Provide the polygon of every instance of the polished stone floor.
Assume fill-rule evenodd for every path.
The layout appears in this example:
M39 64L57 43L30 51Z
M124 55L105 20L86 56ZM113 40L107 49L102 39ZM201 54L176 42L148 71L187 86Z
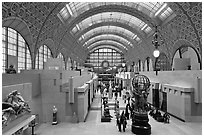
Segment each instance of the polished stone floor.
M131 120L129 120L127 125L126 132L119 132L116 126L116 122L114 114L114 110L110 110L112 116L114 116L111 122L102 122L100 121L101 115L101 110L96 108L101 106L100 105L100 100L99 96L94 99L94 100L92 104L92 109L90 110L86 120L86 122L76 123L60 123L57 125L51 125L51 123L44 123L39 126L36 130L35 133L38 135L134 135L131 131ZM166 124L155 121L150 115L149 118L149 122L151 126L152 130L151 128L152 135L202 135L202 123L183 122L179 120L172 117L171 116L170 123L171 124ZM120 102L121 109L124 109L125 104L121 98L119 98Z

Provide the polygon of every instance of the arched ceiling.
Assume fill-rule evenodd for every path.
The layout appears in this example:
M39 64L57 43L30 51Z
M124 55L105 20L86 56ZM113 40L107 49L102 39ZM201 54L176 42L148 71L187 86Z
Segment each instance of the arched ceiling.
M117 45L114 47L119 47L125 50L131 51L131 48L137 47L138 43L145 40L154 30L153 26L155 25L173 12L170 8L170 11L167 3L159 2L138 2L134 3L128 2L117 2L115 3L111 2L105 3L107 2L98 2L96 3L69 3L60 11L58 16L60 16L66 30L64 32L65 35L70 35L74 37L75 41L77 41L76 47L82 47L89 52L89 51L95 47L95 45L99 45L103 46L103 44L98 44L102 42L106 45L110 44L113 45ZM63 18L62 16L66 16Z
M121 23L126 25L124 26L130 26L136 30L141 31L141 30L143 27L150 31L151 29L148 25L141 20L134 16L121 12L103 12L91 16L85 19L76 25L73 29L78 28L79 28L79 31L82 31L87 28L95 24L107 22L116 22ZM150 29L147 29L148 28Z
M104 35L99 35L92 38L87 41L87 43L91 42L98 39L107 39L111 38L112 40L112 38L117 40L125 44L131 43L132 44L131 42L130 42L126 39L120 36L112 34L102 34ZM131 47L134 45L130 45Z
M121 37L127 40L127 41L131 41L130 42L134 44L132 45L136 45L139 40L139 39L136 35L134 39L131 38L119 32L113 32L109 31L107 32L98 32L88 36L87 38L81 41L81 43L84 43L89 40L98 36L109 35L114 35L118 37Z
M108 45L100 44L95 46L91 48L90 47L89 53L91 53L98 49L103 48L109 48L113 49L122 54L124 54L124 50L122 50L119 48L115 47L115 45L109 45L111 44Z
M111 40L116 41L121 44L125 46L126 48L130 48L133 47L130 42L124 39L121 39L123 38L116 35L108 34L107 35L103 35L97 36L93 38L88 40L83 46L83 47L87 47L92 44L98 41L103 40Z
M109 39L111 40L106 40L108 39L104 40L100 40L96 41L93 43L87 46L88 50L89 49L99 44L103 44L108 45L108 44L113 45L115 45L115 47L120 47L122 49L126 50L127 52L128 48L119 42L115 40Z
M3 3L3 19L9 16L17 16L23 19L27 24L33 37L33 45L37 50L38 45L47 39L53 39L56 50L65 49L71 53L75 54L76 56L85 61L87 55L94 49L102 47L108 47L116 49L124 54L127 54L138 47L143 48L143 47L138 45L142 42L145 42L147 38L151 36L154 30L154 26L159 23L164 22L174 13L169 6L170 4L162 2L47 2L43 3L37 2L15 2L11 4L8 2ZM133 51L138 53L141 51ZM37 51L31 51L34 53Z
M130 38L137 41L138 42L143 39L144 39L145 35L143 35L139 32L134 29L134 28L121 23L109 22L103 22L105 23L101 23L93 25L90 27L82 31L79 36L81 36L77 39L82 43L82 46L86 41L90 40L88 38L93 35L97 33L106 32L111 32L111 33L115 32L121 34Z

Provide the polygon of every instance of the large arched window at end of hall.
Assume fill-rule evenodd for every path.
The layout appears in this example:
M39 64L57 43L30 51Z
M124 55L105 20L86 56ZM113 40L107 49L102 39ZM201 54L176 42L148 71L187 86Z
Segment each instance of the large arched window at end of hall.
M3 27L2 30L2 51L3 61L2 68L2 72L5 73L5 69L9 67L12 64L18 73L22 70L31 69L32 67L30 51L29 52L28 46L26 42L23 37L22 37L20 33L19 33L15 30L11 28L5 27Z
M52 58L51 52L49 48L45 45L41 46L38 50L38 51L36 55L35 69L44 69L44 64L47 60L48 58Z
M118 66L122 64L123 61L124 63L124 55L121 53L113 49L109 48L101 48L97 49L90 53L88 57L86 62L92 64L94 68L95 69L97 70L102 69L101 65L103 61L108 61L109 63L109 67L111 67Z
M64 57L62 53L59 53L57 57L58 58L62 59L63 61L63 66L62 67L64 71L65 69L65 64Z

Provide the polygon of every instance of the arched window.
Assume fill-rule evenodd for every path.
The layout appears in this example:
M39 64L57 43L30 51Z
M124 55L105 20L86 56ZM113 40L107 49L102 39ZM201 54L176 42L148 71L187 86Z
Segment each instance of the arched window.
M96 50L89 54L89 55L86 62L92 64L95 70L96 69L102 69L102 66L101 65L103 61L108 61L109 63L109 67L111 67L118 66L122 64L123 61L124 63L124 58L123 54L122 54L115 50L111 48L100 48Z
M28 46L26 42L22 36L21 35L21 34L14 30L14 29L6 27L3 27L2 30L2 51L3 59L2 72L5 73L5 69L9 67L11 65L13 65L15 69L16 69L19 74L20 70L31 69L32 67L30 51L29 52Z
M151 61L150 57L147 57L145 61L144 67L144 71L151 71Z
M188 46L183 46L179 48L174 55L173 59L173 63L172 66L173 70L189 70L187 69L194 70L200 70L202 68L200 63L199 58L197 54L193 48Z
M138 68L139 66L139 71L142 71L141 66L141 60L139 60L138 64L139 62L138 66L139 64Z
M71 70L71 58L68 58L67 63L67 70Z
M63 61L63 66L62 66L65 71L65 64L64 57L62 53L59 53L57 57L58 58L62 59Z
M76 61L73 61L73 70L77 69L76 68Z
M47 60L48 58L52 58L51 52L49 48L45 45L41 46L38 50L36 57L36 60L35 69L44 69L44 64Z

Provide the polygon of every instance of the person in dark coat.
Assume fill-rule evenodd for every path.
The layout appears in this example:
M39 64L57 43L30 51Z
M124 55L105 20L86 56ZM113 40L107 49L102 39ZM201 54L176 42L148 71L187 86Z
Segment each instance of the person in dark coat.
M116 124L118 127L119 132L121 132L121 127L120 118L120 114L118 115L116 115L116 120L117 118L116 123Z
M123 125L123 132L125 132L125 130L127 123L126 118L124 114L124 111L123 111L120 117L120 124Z
M130 116L132 118L134 107L133 103L131 106L129 104ZM127 105L128 105L128 104L127 103Z
M127 103L125 113L125 117L126 117L128 121L129 119L129 114L128 109L129 105Z

